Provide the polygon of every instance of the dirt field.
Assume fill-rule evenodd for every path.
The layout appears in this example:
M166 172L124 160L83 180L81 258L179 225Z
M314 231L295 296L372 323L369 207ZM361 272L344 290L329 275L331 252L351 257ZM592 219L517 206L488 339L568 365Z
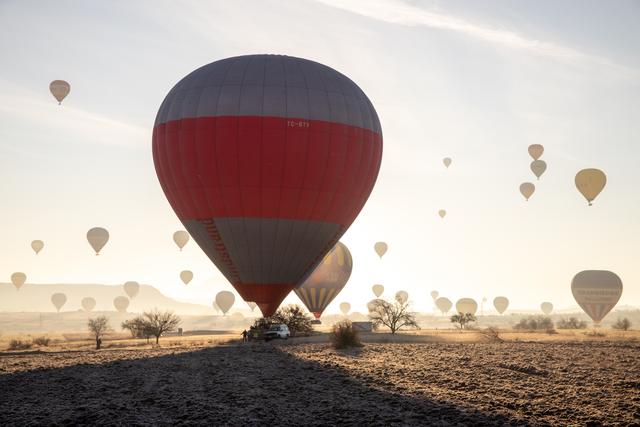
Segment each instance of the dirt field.
M373 334L364 338L370 342L360 349L335 351L315 337L287 342L216 345L191 339L181 343L167 338L163 348L112 348L98 352L86 349L15 352L0 352L0 425L51 424L67 425L86 424L129 425L133 424L280 425L640 425L640 342L627 340L585 339L580 334L573 340L540 341L515 337L510 342L489 342L476 334L461 334L459 343L453 334L434 338L425 334L391 337L387 334Z

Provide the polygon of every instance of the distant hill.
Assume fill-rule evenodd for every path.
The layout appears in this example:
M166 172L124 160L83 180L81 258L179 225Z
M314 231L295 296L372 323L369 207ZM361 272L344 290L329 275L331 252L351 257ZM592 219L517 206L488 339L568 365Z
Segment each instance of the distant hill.
M51 301L51 295L58 292L63 293L67 296L67 301L61 310L62 312L75 311L81 310L81 300L86 297L93 297L97 303L94 311L115 311L113 300L118 296L126 296L121 285L81 284L25 284L18 290L10 283L0 283L0 311L7 312L47 312L56 311ZM156 307L165 310L171 310L178 314L201 315L212 315L216 313L212 307L203 305L180 302L166 296L151 285L140 285L140 290L138 294L130 303L127 312L139 312Z

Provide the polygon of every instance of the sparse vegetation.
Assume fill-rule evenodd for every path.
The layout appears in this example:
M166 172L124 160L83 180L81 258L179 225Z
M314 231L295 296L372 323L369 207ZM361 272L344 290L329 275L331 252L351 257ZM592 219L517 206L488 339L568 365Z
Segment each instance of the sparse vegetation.
M501 342L505 341L499 336L499 331L497 328L493 327L489 327L485 328L480 331L490 342Z
M16 339L12 339L9 344L9 349L12 350L24 350L29 349L33 346L33 342L24 340Z
M457 327L461 330L465 329L469 329L472 323L477 321L476 316L470 313L457 313L459 314L452 315L450 319L451 322L457 324Z
M392 303L381 299L377 299L372 302L372 306L369 315L370 320L376 328L383 325L389 328L392 334L400 330L404 327L419 329L418 325L415 318L415 313L409 311L410 304L408 301L396 300Z
M628 331L631 327L632 325L628 318L618 318L616 322L611 328L624 331Z
M156 345L159 345L159 339L162 334L175 331L177 327L181 322L180 317L176 315L171 311L168 310L161 313L158 309L151 310L153 311L144 312L142 317L144 322L143 326L143 330L156 338Z
M103 337L110 329L108 322L108 318L105 316L100 316L93 319L89 319L88 324L88 329L95 339L96 343L96 348L98 351L101 347Z
M531 316L521 319L513 328L520 331L546 331L549 333L554 330L554 324L550 317L539 315Z
M39 336L41 337L36 337L33 341L34 344L40 346L48 346L50 342L50 338L45 336Z
M587 323L588 322L579 320L575 317L571 317L567 319L562 319L557 322L557 328L560 329L586 329L587 327Z
M143 316L138 316L136 317L122 322L121 327L124 330L128 330L131 334L132 338L140 338L148 340L152 335L148 324Z
M307 335L313 331L312 318L308 316L303 308L296 304L291 304L284 307L281 307L274 315L267 319L262 319L262 322L267 324L285 324L289 329L292 336L303 335Z
M333 325L331 336L330 336L332 344L335 349L341 349L349 347L361 347L362 343L360 342L357 330L353 326L351 321L347 320L343 320Z

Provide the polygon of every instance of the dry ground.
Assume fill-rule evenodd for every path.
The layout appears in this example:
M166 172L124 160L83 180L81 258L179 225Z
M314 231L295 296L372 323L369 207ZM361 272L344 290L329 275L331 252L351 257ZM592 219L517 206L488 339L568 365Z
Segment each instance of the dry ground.
M363 348L340 351L331 349L320 336L284 342L216 345L213 337L166 338L161 348L146 348L143 343L130 340L100 352L77 347L63 351L63 345L43 351L0 352L0 425L52 424L65 425L90 424L125 425L147 424L260 425L630 425L640 425L640 345L635 334L591 338L580 332L564 334L564 339L534 334L507 336L508 342L491 342L479 333L422 333L411 335L374 334L362 336L368 342Z

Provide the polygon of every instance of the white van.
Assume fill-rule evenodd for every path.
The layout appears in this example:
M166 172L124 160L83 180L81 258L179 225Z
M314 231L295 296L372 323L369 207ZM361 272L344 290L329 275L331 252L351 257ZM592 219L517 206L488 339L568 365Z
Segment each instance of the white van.
M270 326L268 330L263 334L265 341L269 341L269 340L278 338L287 340L290 336L290 332L288 326L284 324L276 324L271 326Z

